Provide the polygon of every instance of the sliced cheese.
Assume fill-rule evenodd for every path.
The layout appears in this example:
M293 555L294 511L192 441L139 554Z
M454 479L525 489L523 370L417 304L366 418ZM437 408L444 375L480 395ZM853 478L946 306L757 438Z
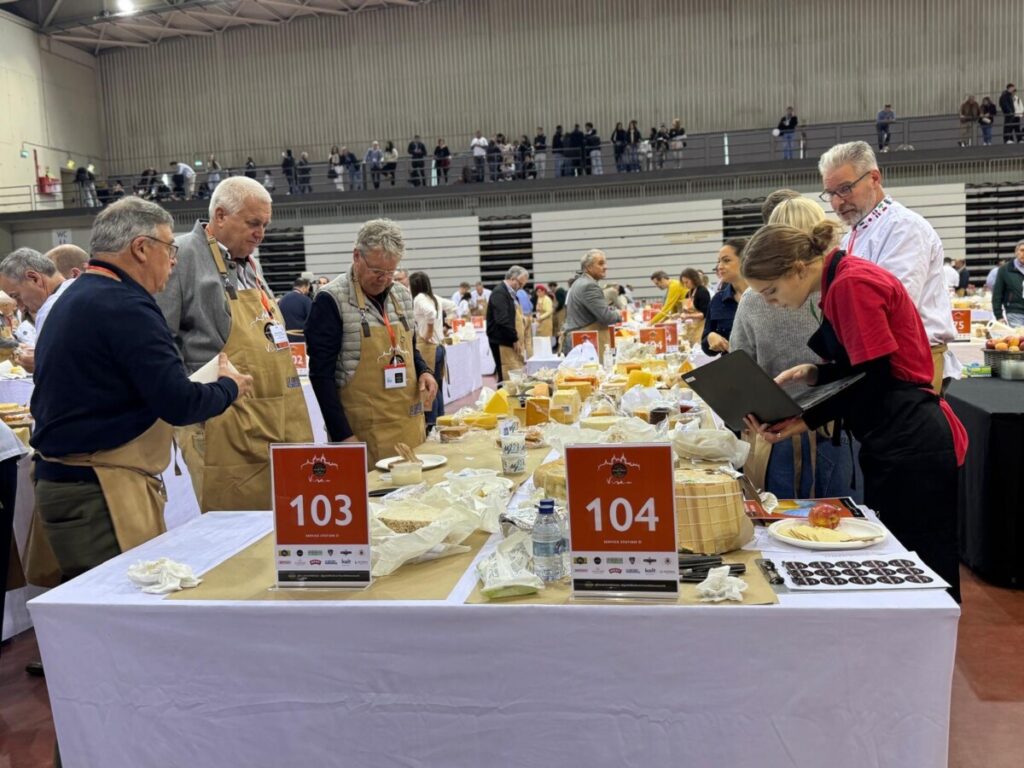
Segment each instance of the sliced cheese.
M598 415L586 417L580 420L580 426L584 428L592 429L601 431L605 431L620 421L621 417L613 415Z
M549 422L550 404L551 402L549 397L530 397L526 399L525 418L525 426L532 426Z
M564 424L573 424L578 420L582 402L579 391L575 389L561 389L556 391L551 400L550 409L550 420Z
M575 389L579 394L582 400L588 399L593 393L594 385L589 381L573 381L566 379L558 385L559 389Z
M627 390L635 386L650 387L655 386L656 382L655 376L651 372L640 370L633 370L629 372L626 386Z
M467 425L484 429L492 429L497 427L497 415L491 413L475 412L471 412L463 415L463 422Z
M549 385L543 382L537 382L532 388L528 394L535 397L550 397L551 393Z

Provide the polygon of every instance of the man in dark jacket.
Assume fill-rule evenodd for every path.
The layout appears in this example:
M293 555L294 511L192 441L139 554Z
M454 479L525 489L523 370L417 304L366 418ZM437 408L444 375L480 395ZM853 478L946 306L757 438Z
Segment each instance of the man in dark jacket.
M793 158L793 142L796 129L799 121L792 106L787 107L785 115L781 118L776 129L779 133L783 146L783 160L789 160Z
M520 332L522 330L521 313L516 293L525 286L529 278L529 273L525 268L516 265L509 268L503 281L495 285L487 305L486 316L487 336L494 360L496 380L500 382L504 379L509 369L522 368L525 364L525 339Z
M1005 143L1013 143L1021 138L1020 118L1015 113L1015 100L1016 88L1013 83L1009 83L999 99L999 106L1004 118L1003 139Z
M568 175L575 176L583 175L583 158L585 142L585 136L579 125L575 123L573 131L569 134L568 141L568 145L569 149L567 153L571 169Z
M278 301L278 305L284 320L289 342L304 342L305 338L303 330L313 301L310 297L310 280L300 277L294 281L292 290Z
M566 168L567 164L564 155L564 148L565 146L562 125L557 125L552 141L552 150L555 165L554 174L557 177L567 175Z
M601 139L593 124L589 122L586 123L585 142L585 150L584 165L586 174L603 175L603 167L601 155Z
M419 135L415 135L413 140L408 144L407 151L411 159L411 167L409 183L417 187L421 185L426 186L427 183L424 171L425 163L424 159L427 154L427 149Z
M1017 243L1015 250L1015 257L1006 261L997 271L992 296L992 309L997 320L1005 317L1007 324L1016 328L1024 325L1024 239Z

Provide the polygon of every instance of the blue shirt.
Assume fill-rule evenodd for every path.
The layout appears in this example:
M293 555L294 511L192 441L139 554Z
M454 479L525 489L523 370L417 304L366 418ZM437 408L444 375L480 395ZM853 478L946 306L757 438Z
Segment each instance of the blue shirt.
M519 289L516 294L516 297L524 314L531 314L534 308L529 296L529 295L525 289Z
M286 331L302 331L309 315L312 304L311 297L296 290L292 290L278 301L278 305L284 320ZM288 333L289 342L303 342L305 338L303 334Z
M703 351L710 356L721 354L708 348L707 338L710 333L714 332L727 339L729 338L738 306L738 302L735 296L735 292L731 284L724 282L711 299L705 322L701 343Z
M79 277L54 306L47 321L47 333L40 336L36 351L35 387L31 400L31 411L37 425L30 443L42 454L53 457L116 448L138 437L160 418L176 427L199 422L223 413L237 397L237 384L224 376L211 385L190 382L168 326L153 296L124 272L109 263L94 260L89 263L107 269L119 276L121 281L88 272ZM90 468L68 467L38 459L37 478L56 481L85 480L96 477Z

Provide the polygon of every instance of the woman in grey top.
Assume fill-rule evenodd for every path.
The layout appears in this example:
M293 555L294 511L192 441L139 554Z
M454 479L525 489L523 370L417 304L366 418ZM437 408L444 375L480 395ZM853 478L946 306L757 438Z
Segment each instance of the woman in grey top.
M857 443L847 434L833 436L826 427L816 433L804 434L773 446L752 435L753 449L745 469L754 484L780 498L826 498L851 496L860 501L862 484L856 459ZM815 291L798 310L782 310L771 307L761 295L748 289L738 307L729 341L731 351L744 350L773 378L794 365L819 362L806 343L820 325L821 312L818 306L820 294ZM772 224L786 224L807 230L826 217L820 206L809 199L800 197L787 200L776 207L768 222Z

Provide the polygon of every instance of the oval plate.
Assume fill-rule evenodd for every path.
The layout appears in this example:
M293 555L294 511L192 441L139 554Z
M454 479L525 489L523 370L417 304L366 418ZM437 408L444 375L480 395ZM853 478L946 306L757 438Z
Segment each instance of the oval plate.
M805 518L779 520L768 527L769 534L777 540L792 546L813 550L847 550L862 549L884 541L888 535L887 530L881 525L872 521L849 518L843 518L836 530L848 535L861 537L874 536L879 537L866 541L834 542L818 542L801 540L786 535L786 529L796 525L809 525Z
M423 462L423 470L429 470L443 465L447 463L447 457L435 454L416 453L416 457ZM388 471L391 463L405 460L399 456L393 456L378 461L375 466L380 471Z

